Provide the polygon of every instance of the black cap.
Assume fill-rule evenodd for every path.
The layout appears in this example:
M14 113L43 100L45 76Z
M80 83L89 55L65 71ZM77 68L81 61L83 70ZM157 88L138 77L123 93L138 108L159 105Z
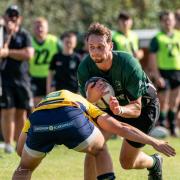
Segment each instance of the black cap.
M19 17L20 15L20 11L17 5L12 5L10 6L6 9L5 14L10 17Z

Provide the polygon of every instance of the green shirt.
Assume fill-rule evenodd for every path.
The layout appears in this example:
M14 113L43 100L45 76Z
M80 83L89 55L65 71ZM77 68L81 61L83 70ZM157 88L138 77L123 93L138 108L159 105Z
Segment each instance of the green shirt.
M30 74L32 77L41 78L46 78L48 74L49 69L49 65L51 61L53 56L59 51L60 47L60 45L57 37L53 35L48 34L48 35L45 41L42 43L41 44L36 41L34 37L32 40L32 44L34 49L35 49L35 53L34 57L30 60L30 67L29 72L30 70Z
M115 95L121 105L125 105L129 103L130 100L135 100L147 93L147 85L148 79L138 62L133 56L127 53L118 51L113 51L113 61L111 69L107 72L101 71L96 65L90 56L85 57L85 58L80 64L78 70L78 76L80 91L83 96L85 96L85 85L86 81L95 76L98 77L102 77L106 79L112 86L115 92Z
M150 52L158 54L157 55L157 64L159 69L162 70L180 70L180 34L178 31L174 31L173 35L172 36L168 36L167 34L163 32L159 32L151 41L150 46Z
M112 33L112 38L114 45L114 49L117 50L129 52L129 53L134 54L139 48L139 42L137 34L132 31L129 31L127 36L125 36L122 32L114 31Z

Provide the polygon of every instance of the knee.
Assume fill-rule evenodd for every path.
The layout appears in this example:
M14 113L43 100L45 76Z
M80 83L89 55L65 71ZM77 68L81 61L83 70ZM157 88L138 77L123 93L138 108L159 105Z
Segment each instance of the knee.
M96 156L101 152L102 152L104 148L102 146L98 146L100 147L93 148L91 152L89 153L92 155Z
M132 169L133 169L133 163L132 163L126 159L122 158L120 158L120 163L122 168L127 170Z

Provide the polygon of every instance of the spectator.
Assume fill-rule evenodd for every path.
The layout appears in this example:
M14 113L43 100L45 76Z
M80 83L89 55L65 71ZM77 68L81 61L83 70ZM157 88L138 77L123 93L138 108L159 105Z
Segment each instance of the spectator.
M31 59L30 64L30 71L32 88L34 99L34 104L36 105L46 94L46 81L48 74L49 69L49 65L51 61L53 56L60 50L60 45L57 37L48 33L48 22L45 18L41 17L37 17L39 18L36 18L33 25L34 25L33 32L34 30L34 36L32 39L32 44L35 50L35 54L33 58Z
M31 40L29 35L27 31L20 27L22 19L19 8L15 5L10 5L7 9L4 16L5 24L5 29L4 33L5 39L4 47L0 49L0 58L2 58L1 70L2 82L2 95L0 103L1 111L1 116L3 137L5 142L5 152L10 153L14 151L12 144L15 136L16 143L24 124L26 117L26 110L30 108L33 104L32 103L32 95L30 89L30 80L28 74L28 60L32 57L34 52L31 46Z
M136 58L140 60L142 59L144 55L143 50L139 49L139 42L137 34L131 30L133 23L133 21L131 17L128 13L124 12L121 12L118 17L118 27L119 27L118 31L113 31L112 35L112 39L114 44L114 50L117 50L126 51L130 53L136 57Z
M163 11L159 16L161 28L160 32L151 40L150 47L150 54L149 59L151 70L151 76L154 77L155 82L158 89L158 93L160 101L161 106L161 110L159 120L159 125L167 127L166 119L167 117L170 131L172 136L176 136L175 126L175 119L177 110L179 103L180 97L179 99L180 91L180 37L180 33L175 30L175 17L173 12L167 11Z
M75 47L76 47L77 39L76 34L73 32L65 32L62 36L63 49L62 52L57 53L53 58L50 64L50 70L47 81L47 91L48 93L52 91L51 86L54 80L55 85L54 85L56 90L66 89L71 91L74 92L78 92L77 73L77 69L80 62L80 58L79 57L74 51Z
M175 25L176 29L180 31L180 9L176 10L175 12L176 26Z

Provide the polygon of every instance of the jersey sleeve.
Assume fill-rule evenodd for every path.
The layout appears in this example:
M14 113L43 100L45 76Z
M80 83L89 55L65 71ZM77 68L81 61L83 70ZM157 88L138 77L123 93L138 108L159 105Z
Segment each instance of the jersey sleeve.
M30 122L28 118L25 122L24 126L22 130L22 132L27 133L30 127Z
M92 103L88 102L88 110L87 108L88 113L93 120L97 120L97 118L103 114L105 114L105 112L104 112L94 105Z
M131 69L133 70L129 72L131 72L127 77L125 87L126 85L126 93L129 100L134 101L132 100L137 100L137 99L145 94L147 90L146 84L146 80L147 78L144 72L139 64L138 65L136 61L135 60L137 59L134 59L134 66L133 63Z
M158 41L156 37L155 37L151 40L149 50L151 53L156 53L157 52L159 48Z

